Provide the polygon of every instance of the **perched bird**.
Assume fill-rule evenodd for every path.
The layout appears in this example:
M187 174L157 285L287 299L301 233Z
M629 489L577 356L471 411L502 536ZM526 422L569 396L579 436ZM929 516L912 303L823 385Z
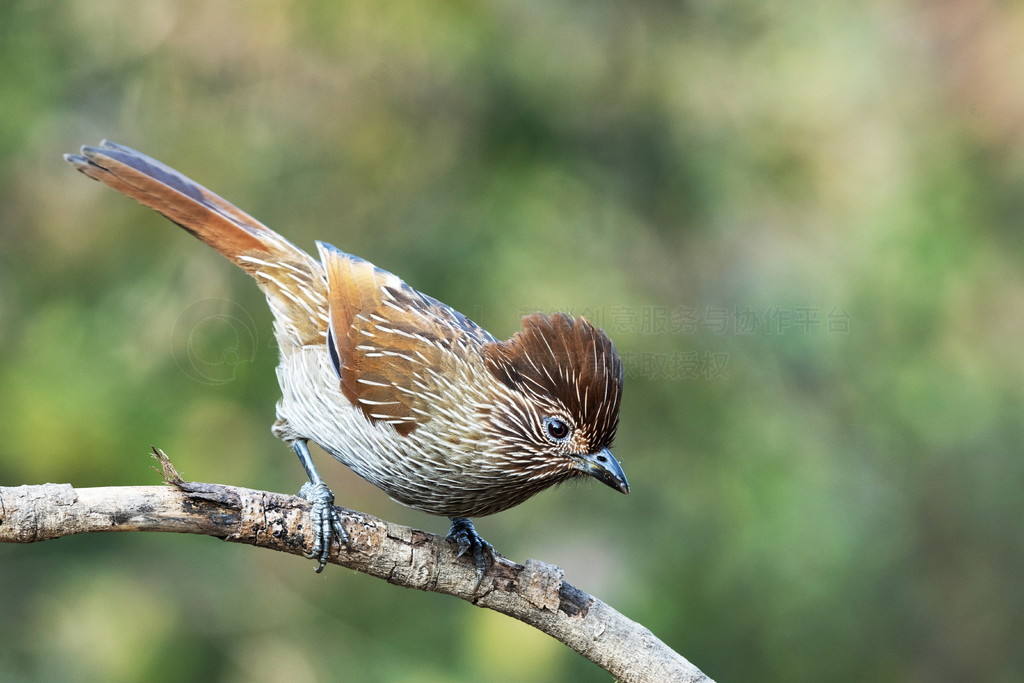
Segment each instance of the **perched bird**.
M449 538L457 544L460 556L471 551L481 580L494 558L494 549L478 535L469 519L507 510L546 488L575 477L590 476L625 494L630 491L625 475L609 449L617 429L623 376L622 363L611 340L581 316L532 314L522 318L522 330L502 342L452 308L410 287L396 276L320 241L318 261L233 205L165 165L130 148L106 141L65 158L79 171L152 208L223 254L255 279L269 301L280 355L277 373L282 392L272 432L292 446L310 478L300 493L311 502L314 540L308 556L318 560L318 573L325 565L334 537L343 545L348 539L333 504L335 498L316 470L306 444L310 440L401 504L452 519Z

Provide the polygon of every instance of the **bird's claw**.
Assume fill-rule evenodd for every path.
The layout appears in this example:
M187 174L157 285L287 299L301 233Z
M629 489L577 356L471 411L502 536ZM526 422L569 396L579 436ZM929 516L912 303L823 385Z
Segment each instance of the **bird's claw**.
M468 552L472 552L477 576L477 589L480 586L487 571L494 563L497 555L492 545L482 538L476 531L474 526L470 520L465 518L452 518L452 525L447 538L458 546L456 558L460 558Z
M339 545L347 546L349 540L338 512L334 505L334 496L330 489L322 482L315 484L306 482L300 489L299 495L311 503L310 515L314 538L312 547L305 556L310 559L318 559L316 573L320 573L326 566L333 540L337 538Z

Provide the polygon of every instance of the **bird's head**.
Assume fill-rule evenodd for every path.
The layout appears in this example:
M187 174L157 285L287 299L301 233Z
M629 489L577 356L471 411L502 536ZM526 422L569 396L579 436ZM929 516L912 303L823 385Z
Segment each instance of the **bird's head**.
M548 481L588 475L623 493L629 493L629 486L621 467L609 449L617 429L623 377L621 360L608 336L585 319L562 314L549 315L531 314L522 319L523 328L507 341L487 344L483 350L487 370L507 389L489 411L488 431L498 450L532 479Z

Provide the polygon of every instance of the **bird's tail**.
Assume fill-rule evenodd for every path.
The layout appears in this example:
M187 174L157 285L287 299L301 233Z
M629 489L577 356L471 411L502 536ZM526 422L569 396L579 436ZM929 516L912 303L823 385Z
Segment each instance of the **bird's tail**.
M325 276L321 264L277 233L225 200L166 165L130 148L103 140L99 147L82 147L80 155L65 155L65 159L84 174L109 186L160 213L218 251L255 278L267 297L275 317L277 336L283 350L289 341L299 346L323 341L327 322Z

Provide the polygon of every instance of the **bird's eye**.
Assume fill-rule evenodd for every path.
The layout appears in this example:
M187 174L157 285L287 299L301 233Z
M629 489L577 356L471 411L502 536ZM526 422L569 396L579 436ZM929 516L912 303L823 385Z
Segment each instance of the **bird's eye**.
M570 429L568 425L560 419L552 417L547 417L544 421L545 430L549 438L554 441L563 441L570 435Z

